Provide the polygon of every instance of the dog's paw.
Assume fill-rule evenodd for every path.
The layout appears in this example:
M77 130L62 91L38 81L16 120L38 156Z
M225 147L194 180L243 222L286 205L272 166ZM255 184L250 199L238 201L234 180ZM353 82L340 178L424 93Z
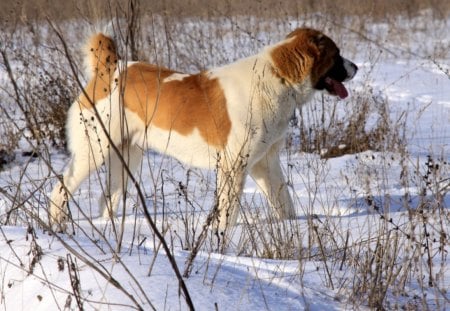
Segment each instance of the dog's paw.
M51 232L58 233L67 233L68 226L67 225L67 219L64 218L66 217L59 217L58 219L52 218L50 218L49 224L49 228Z

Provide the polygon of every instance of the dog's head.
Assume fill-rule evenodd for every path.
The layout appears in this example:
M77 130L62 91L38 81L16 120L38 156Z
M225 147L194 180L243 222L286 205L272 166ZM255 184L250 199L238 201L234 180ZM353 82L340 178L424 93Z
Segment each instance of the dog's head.
M271 56L275 67L275 73L293 85L302 83L309 77L311 81L313 88L319 90L327 90L330 94L344 98L348 96L348 92L342 82L352 79L357 71L357 66L353 63L340 55L340 50L331 39L319 31L307 28L300 28L292 32L287 36L286 40L277 45L271 52Z

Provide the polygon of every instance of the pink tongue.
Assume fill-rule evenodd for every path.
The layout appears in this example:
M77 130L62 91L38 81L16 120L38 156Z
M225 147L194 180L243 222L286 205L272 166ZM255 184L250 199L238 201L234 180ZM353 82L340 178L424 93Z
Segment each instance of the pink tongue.
M345 99L348 95L348 92L344 85L340 82L331 78L327 77L325 80L325 82L331 86L334 91L341 99Z

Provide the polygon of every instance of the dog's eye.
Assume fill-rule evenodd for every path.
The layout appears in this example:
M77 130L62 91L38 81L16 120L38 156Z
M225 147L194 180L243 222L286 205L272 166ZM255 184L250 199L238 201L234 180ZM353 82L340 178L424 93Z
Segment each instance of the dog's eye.
M341 50L337 49L335 54L334 56L334 60L337 61L340 59L342 59L341 54L340 56L340 51Z

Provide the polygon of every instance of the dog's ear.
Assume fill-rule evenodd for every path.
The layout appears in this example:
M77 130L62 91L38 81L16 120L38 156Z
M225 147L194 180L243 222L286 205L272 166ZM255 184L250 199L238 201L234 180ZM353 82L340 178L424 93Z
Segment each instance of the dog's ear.
M331 39L322 33L320 32L316 32L310 36L309 41L310 43L313 48L311 50L315 49L315 56L321 57L324 53L339 54L339 50Z
M318 33L311 36L310 37L310 43L314 45L319 51L323 51L323 50L325 47L325 38L326 38L322 33Z
M314 65L311 72L311 76L313 83L317 83L318 80L325 75L326 72L330 70L335 64L336 60L340 53L338 48L334 42L327 36L320 32L311 33L309 40L311 46L310 51L311 55L314 55Z

